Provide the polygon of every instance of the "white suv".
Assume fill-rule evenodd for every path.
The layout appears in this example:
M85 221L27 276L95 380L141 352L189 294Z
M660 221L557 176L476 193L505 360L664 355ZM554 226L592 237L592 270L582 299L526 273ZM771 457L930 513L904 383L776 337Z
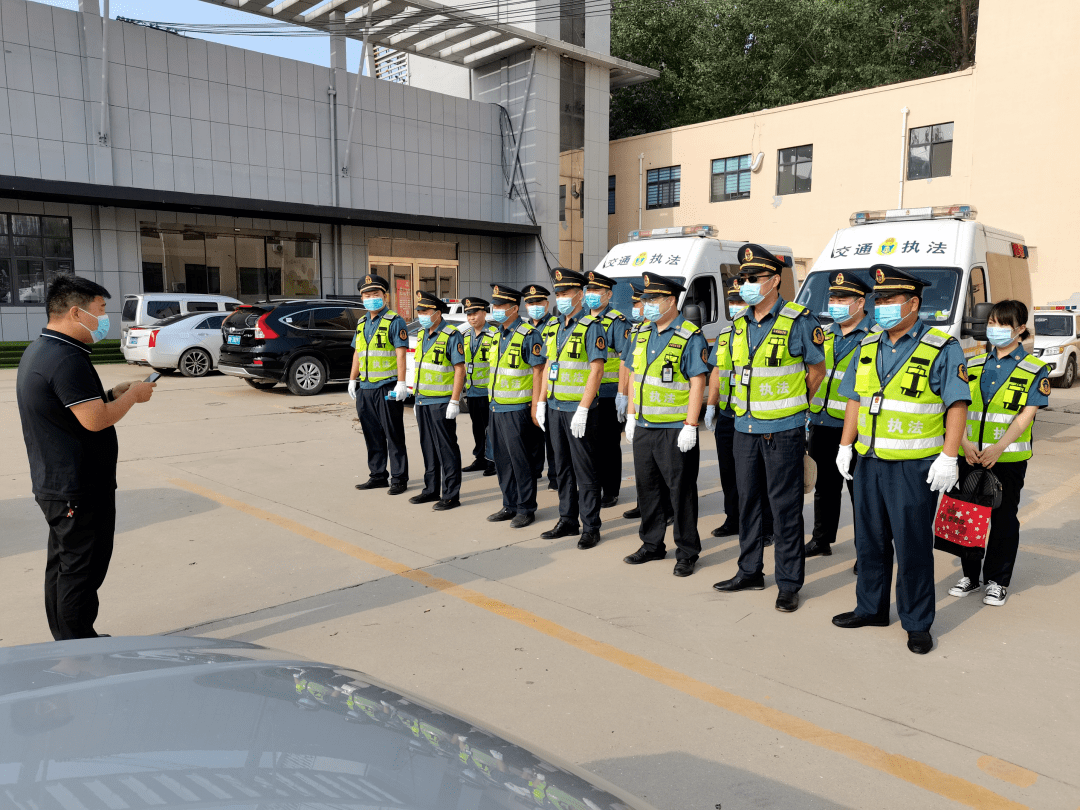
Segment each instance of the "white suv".
M1035 334L1034 341L1034 354L1049 365L1049 376L1056 387L1070 388L1077 377L1078 355L1080 351L1080 327L1074 307L1047 307L1034 309Z
M207 294L163 293L146 293L125 296L121 315L121 350L127 360L128 330L134 327L143 327L152 325L166 318L178 315L202 312L230 312L243 302L228 296Z

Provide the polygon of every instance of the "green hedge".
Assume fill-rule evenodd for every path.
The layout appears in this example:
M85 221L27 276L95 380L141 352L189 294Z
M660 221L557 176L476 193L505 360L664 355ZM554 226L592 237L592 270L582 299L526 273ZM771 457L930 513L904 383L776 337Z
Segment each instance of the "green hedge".
M95 365L125 363L126 362L121 352L119 340L104 340L94 346L91 355L92 361ZM0 342L0 368L16 368L29 342L25 341L17 341L13 342Z

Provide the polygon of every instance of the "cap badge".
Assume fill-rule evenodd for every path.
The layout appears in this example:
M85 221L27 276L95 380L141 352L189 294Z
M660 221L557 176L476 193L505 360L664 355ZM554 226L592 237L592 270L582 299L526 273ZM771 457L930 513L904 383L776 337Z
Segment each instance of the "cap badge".
M536 295L536 287L531 285L529 291L530 295Z
M555 275L556 281L561 281L563 277L561 270L556 270Z
M843 273L837 273L835 279L835 285L842 285L844 282L844 277Z
M878 284L883 284L885 281L885 276L884 271L879 267L875 272L875 279Z
M365 284L369 284L372 283L372 279L371 275L366 275L365 278Z
M650 286L651 282L651 281L650 277L646 274L644 276L643 274L644 282L644 286L646 287Z
M593 283L595 280L595 273L591 271L590 272L588 276L588 280Z
M752 251L749 247L745 249L743 256L743 261L746 262L750 261L755 257Z

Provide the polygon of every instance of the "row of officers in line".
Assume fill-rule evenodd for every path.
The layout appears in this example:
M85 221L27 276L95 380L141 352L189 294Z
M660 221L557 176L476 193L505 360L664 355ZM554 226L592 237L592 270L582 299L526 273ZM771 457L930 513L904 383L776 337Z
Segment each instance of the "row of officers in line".
M599 273L553 270L556 314L549 314L549 290L534 284L522 291L492 284L491 300L463 299L470 328L463 333L443 319L447 304L430 294L418 293L415 307L422 327L415 350L414 410L424 459L424 489L409 501L443 511L458 507L462 471L498 475L503 507L487 519L522 529L535 521L537 484L547 458L550 485L559 495L559 520L542 538L579 535L578 549L590 549L600 543L601 509L617 504L623 464L620 439L623 432L632 447L638 506L623 516L640 519L640 548L623 561L636 564L665 559L667 527L673 526L677 577L692 575L702 548L697 526L700 421L715 434L726 520L712 536L739 536L738 572L713 587L726 592L764 589L763 548L774 545L777 611L797 611L807 557L832 554L845 482L854 506L858 605L832 622L842 628L888 625L895 557L897 610L912 653L930 652L935 611L933 521L939 493L950 490L973 465L992 467L1005 488L1001 506L994 510L986 558L964 562L963 577L949 594L984 592L985 604L1004 605L1020 538L1017 510L1031 447L1031 424L1049 395L1048 367L1023 349L1027 309L1020 301L999 302L989 318L987 353L967 360L957 340L919 319L924 280L886 264L871 266L868 277L841 271L830 276L828 331L807 308L778 295L785 263L757 244L740 249L740 275L726 295L733 321L710 347L700 329L678 312L679 280L645 272L634 289L631 315L610 307L615 281ZM358 285L369 316L358 325L349 387L367 444L370 478L357 489L405 493L409 476L403 420L408 333L403 319L385 306L389 283L373 273ZM803 522L804 456L817 462L813 536L805 543ZM474 462L463 469L455 425L464 400L472 422Z

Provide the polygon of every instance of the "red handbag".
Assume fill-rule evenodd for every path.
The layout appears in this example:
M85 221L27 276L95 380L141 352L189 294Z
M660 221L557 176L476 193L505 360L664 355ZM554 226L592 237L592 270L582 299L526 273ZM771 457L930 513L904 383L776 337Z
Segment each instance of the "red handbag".
M935 548L963 558L980 559L984 556L989 531L992 508L1000 504L1001 496L1001 484L991 471L976 467L967 477L957 498L947 495L942 496L934 521Z

